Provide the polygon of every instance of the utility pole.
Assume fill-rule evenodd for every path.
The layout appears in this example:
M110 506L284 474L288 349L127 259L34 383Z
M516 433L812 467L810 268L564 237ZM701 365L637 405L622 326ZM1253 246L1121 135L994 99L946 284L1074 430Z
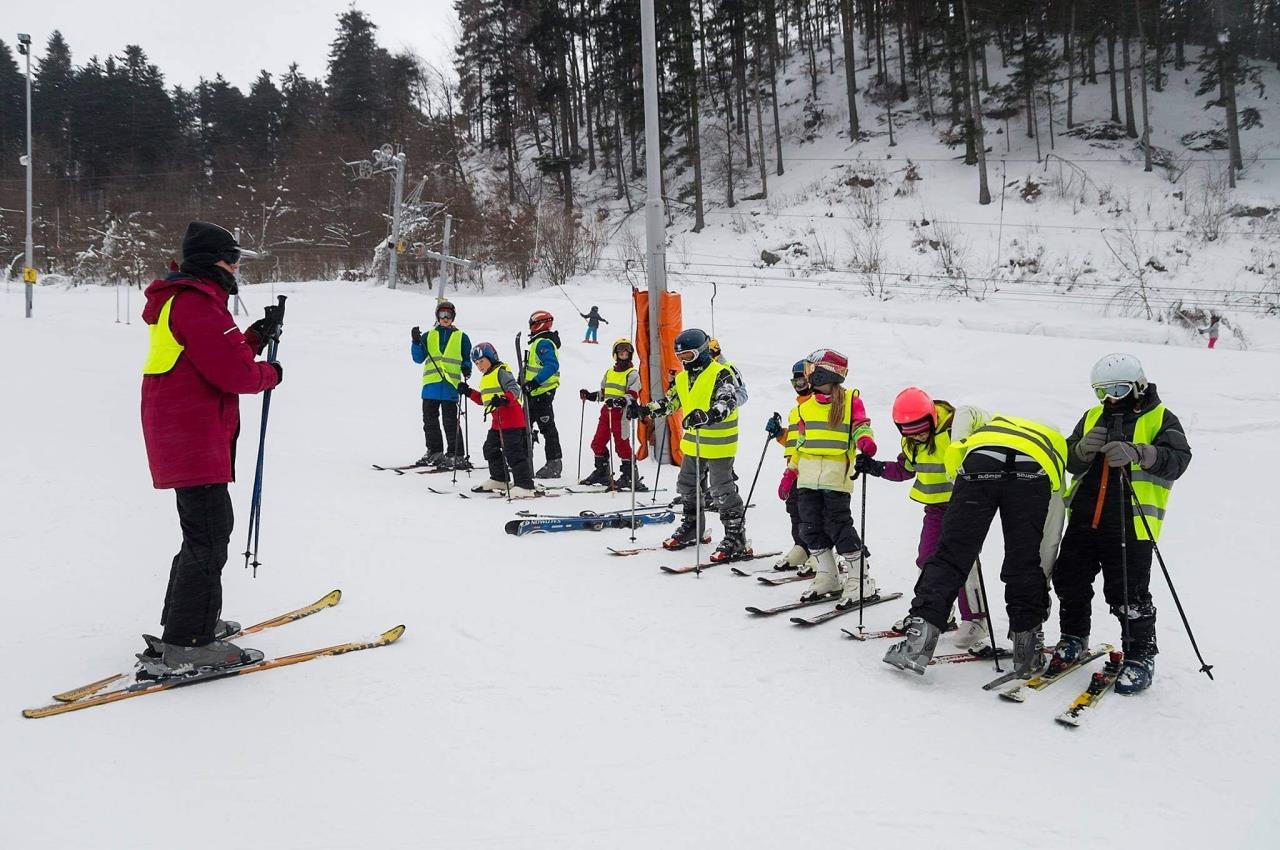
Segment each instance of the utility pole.
M401 250L401 216L403 205L404 181L408 157L402 152L396 153L394 147L388 143L373 151L370 159L343 163L354 170L356 179L369 179L376 173L390 173L392 177L391 224L388 289L397 289L398 254ZM415 193L421 190L421 184Z
M649 358L649 384L651 400L661 397L664 391L660 326L661 298L665 290L665 230L662 192L654 0L640 0L641 6L647 197L646 202L646 265L648 289ZM661 463L666 451L664 445L656 444L655 458Z
M452 214L446 214L443 226L442 239L442 246L441 255L448 258L450 254L450 242L452 222ZM449 262L441 260L440 265L440 271L437 295L438 300L444 299L447 274L449 267Z
M17 34L20 53L26 57L26 153L22 160L26 170L26 211L25 260L23 275L25 286L25 318L31 318L33 314L33 295L37 274L34 266L33 247L33 180L31 70L31 35L26 33Z

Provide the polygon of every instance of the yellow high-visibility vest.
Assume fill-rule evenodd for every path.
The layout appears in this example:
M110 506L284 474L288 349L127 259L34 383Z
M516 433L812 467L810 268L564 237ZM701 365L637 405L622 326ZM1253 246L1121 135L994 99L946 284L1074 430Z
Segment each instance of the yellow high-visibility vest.
M1130 506L1129 510L1133 515L1133 530L1138 540L1159 539L1173 482L1153 475L1135 463L1129 466L1129 477L1134 493L1151 530L1152 535L1148 535L1141 516ZM1140 416L1136 422L1132 442L1136 444L1151 444L1163 426L1166 408L1161 404ZM1100 404L1086 412L1082 433L1086 433L1096 426L1105 410ZM1083 475L1074 477L1066 497L1068 508Z
M682 453L688 456L697 455L704 459L720 459L735 457L738 438L738 411L736 407L725 420L696 429L698 444L695 448L694 434L687 431L683 434L680 445ZM694 410L709 410L712 404L714 388L719 374L727 369L713 360L690 386L689 372L682 372L676 377L675 382L682 413L686 416Z
M607 370L601 382L602 394L601 399L625 397L629 374L635 371L633 367L622 371L611 369Z
M1033 458L1047 472L1053 491L1063 488L1065 470L1066 446L1065 438L1057 431L1041 423L1026 419L996 414L987 425L980 427L967 437L952 441L945 456L946 473L950 479L954 479L968 451L984 446L998 446L1012 449Z
M442 351L440 344L440 333L438 328L434 328L425 335L424 346L428 355L423 368L423 385L446 382L456 388L462 381L463 371L462 332L456 329L452 332L446 345Z
M487 408L495 397L505 395L505 391L501 385L500 372L508 369L504 363L498 363L481 377L478 390L481 396L481 402Z
M954 408L943 402L935 402L934 406L938 424L932 440L932 450L927 443L921 444L903 437L901 441L902 452L906 458L906 470L914 472L914 480L910 495L911 499L923 504L944 504L950 501L953 484L946 471L945 459L947 450L951 444L951 430Z
M156 323L149 328L150 340L149 352L143 368L143 375L155 375L164 374L173 369L184 348L175 338L170 328L170 315L175 296L170 297L162 307Z
M829 424L830 404L819 402L814 394L792 411L792 421L789 425L789 436L794 431L794 451L800 455L833 456L845 454L852 456L857 453L852 438L852 401L857 396L855 392L845 392L845 400L840 423L834 426Z
M541 358L537 354L538 345L542 340L533 340L531 345L525 354L524 382L527 383L533 380L541 370L542 366ZM528 394L532 396L539 396L556 389L560 383L560 375L558 369L546 381ZM549 342L558 355L559 350L554 341L543 337Z

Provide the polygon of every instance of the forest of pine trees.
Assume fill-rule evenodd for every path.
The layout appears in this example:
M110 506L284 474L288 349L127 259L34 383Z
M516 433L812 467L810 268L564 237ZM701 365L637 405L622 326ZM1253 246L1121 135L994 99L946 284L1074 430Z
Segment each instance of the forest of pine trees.
M150 279L192 217L210 219L242 230L242 243L272 252L250 275L307 279L365 270L388 231L386 179L354 180L341 161L368 158L370 149L389 142L409 156L410 187L423 180L422 200L444 203L455 218L455 249L524 282L541 234L579 228L582 185L604 186L624 210L643 205L644 140L638 0L455 0L461 32L452 76L412 55L380 48L374 23L354 7L340 15L325 79L308 79L293 67L278 79L264 70L246 93L217 76L190 89L169 86L138 45L112 57L79 59L59 33L52 33L33 68L38 267L84 279ZM1046 132L1044 105L1050 98L1069 129L1081 120L1073 101L1083 86L1109 89L1110 116L1115 132L1139 140L1145 127L1141 105L1176 72L1195 77L1204 100L1208 143L1243 168L1238 132L1259 123L1258 111L1237 106L1237 87L1259 88L1262 63L1280 63L1280 0L656 0L664 181L672 211L700 230L708 203L726 206L768 193L769 177L786 172L777 90L784 77L806 81L805 128L824 122L817 93L838 62L852 69L838 98L849 105L845 137L862 140L870 130L894 132L894 105L912 103L915 115L936 125L941 143L963 146L966 162L980 167L978 203L986 202L984 116L1031 136ZM0 250L9 272L21 252L24 80L14 49L0 40ZM439 208L423 206L405 240L438 247ZM1008 68L1007 83L991 84L990 60ZM431 274L425 263L404 263L410 278Z

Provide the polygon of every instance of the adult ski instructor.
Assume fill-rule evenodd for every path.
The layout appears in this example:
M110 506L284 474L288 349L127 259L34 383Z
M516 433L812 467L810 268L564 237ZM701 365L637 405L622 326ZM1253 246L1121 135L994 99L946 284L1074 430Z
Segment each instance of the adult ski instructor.
M236 275L242 251L231 233L215 224L191 221L182 240L182 266L166 278L153 281L147 289L143 318L150 327L150 349L143 370L141 393L142 430L155 489L174 489L183 545L172 561L161 620L164 630L161 640L148 639L148 649L139 656L139 676L157 677L179 675L204 668L231 667L261 659L261 652L244 650L224 639L239 632L239 625L219 619L222 606L221 572L226 562L234 518L227 484L234 480L235 448L240 426L238 396L271 390L282 381L281 364L256 361L265 344L280 332L280 318L273 306L242 335L227 308L228 297L237 293Z

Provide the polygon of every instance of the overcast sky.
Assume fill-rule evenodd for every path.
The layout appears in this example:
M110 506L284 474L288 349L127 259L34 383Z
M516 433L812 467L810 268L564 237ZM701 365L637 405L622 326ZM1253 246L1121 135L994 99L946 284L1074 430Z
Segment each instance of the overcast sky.
M352 5L350 0L207 0L198 4L133 0L0 0L4 6L2 39L13 48L18 31L31 33L34 47L33 60L39 61L50 33L59 29L69 43L75 65L83 65L91 56L119 55L127 44L139 44L164 75L167 85L190 85L219 73L246 92L262 68L279 77L295 60L303 73L312 78L325 76L328 48L335 35L338 15ZM452 0L361 0L354 4L376 23L378 43L393 52L408 47L447 71L451 66L456 24Z

